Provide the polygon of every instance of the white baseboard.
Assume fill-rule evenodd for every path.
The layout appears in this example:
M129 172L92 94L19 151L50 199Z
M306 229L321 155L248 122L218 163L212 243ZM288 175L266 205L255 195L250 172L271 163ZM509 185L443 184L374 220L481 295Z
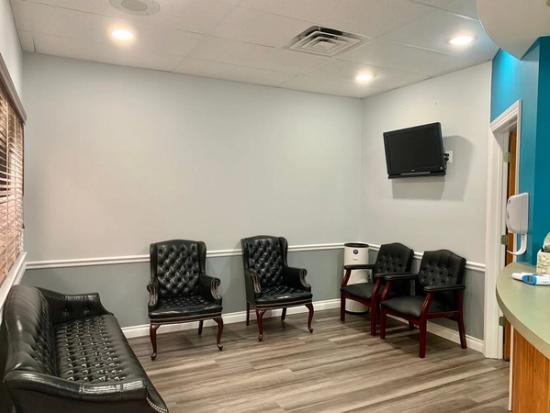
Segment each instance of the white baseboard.
M427 329L431 333L456 343L460 343L458 332L449 328L430 322ZM149 324L126 327L122 328L123 332L127 338L133 338L147 336L149 335ZM198 328L198 321L193 323L173 324L165 325L158 329L157 334L161 334ZM313 302L314 307L316 311L339 308L340 306L340 298ZM246 311L240 311L231 313L223 314L224 324L230 324L234 323L245 322L246 318ZM469 348L479 352L483 352L484 348L483 340L473 337L467 335L467 344ZM293 314L306 313L308 310L303 306L291 307L286 311L288 315ZM280 317L281 310L267 311L263 318ZM206 320L203 326L216 326L216 323L212 320ZM404 320L389 316L401 322L405 322Z
M189 330L198 328L198 322L191 322L193 323L173 324L164 325L157 330L157 334L169 333L178 331ZM149 324L141 325L126 327L122 328L123 332L127 338L132 338L145 336L149 336ZM242 322L246 322L246 311L235 312L223 314L223 318L224 324L229 324ZM315 311L339 308L340 304L340 299L331 299L329 300L317 301L313 303ZM287 310L287 315L303 313L309 312L305 306L300 306L298 307L289 307ZM279 317L281 314L281 310L273 310L265 313L264 318ZM212 326L216 326L216 323L212 320L205 320L204 327Z
M460 344L460 339L458 331L452 329L433 322L428 322L427 330L431 333L440 337L448 340L455 343ZM484 351L484 340L468 335L466 335L466 340L468 348L483 353ZM402 323L408 323L407 321L397 317L390 315L387 316Z

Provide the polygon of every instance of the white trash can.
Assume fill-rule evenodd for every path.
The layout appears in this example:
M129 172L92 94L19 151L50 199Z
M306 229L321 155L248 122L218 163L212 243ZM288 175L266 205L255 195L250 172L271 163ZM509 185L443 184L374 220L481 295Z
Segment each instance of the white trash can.
M344 265L349 265L368 264L368 245L363 243L346 243L344 246ZM369 279L369 270L353 270L347 285L367 282ZM358 302L348 299L346 302L346 311L352 313L365 313L369 308ZM345 269L344 274L345 276Z

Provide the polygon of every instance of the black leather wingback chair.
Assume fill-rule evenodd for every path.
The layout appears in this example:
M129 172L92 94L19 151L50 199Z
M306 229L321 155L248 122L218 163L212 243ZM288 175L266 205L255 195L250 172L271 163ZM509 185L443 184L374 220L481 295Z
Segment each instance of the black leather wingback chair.
M376 335L376 326L378 317L379 301L382 283L382 275L393 273L409 272L414 253L411 249L400 243L383 244L379 250L375 263L371 264L344 265L344 268L346 272L342 280L341 289L341 301L340 318L343 323L345 319L346 310L345 312L346 299L348 299L359 302L369 308L371 335ZM348 284L352 271L357 270L365 270L367 269L372 270L373 278L373 283L366 283ZM396 292L407 287L399 286L393 290Z
M409 273L388 275L382 276L386 282L381 299L381 313L380 317L381 329L381 339L385 338L386 315L391 314L408 320L411 326L417 326L420 331L419 357L424 359L426 352L427 320L437 318L450 318L458 322L461 346L465 349L466 345L463 312L464 277L466 260L450 251L446 250L424 252L418 273ZM415 295L401 295L388 298L393 286L401 282L415 280Z
M172 324L199 321L198 335L202 334L203 320L212 319L218 324L217 345L220 350L224 349L221 340L223 331L222 308L222 300L217 291L220 284L220 279L205 275L206 251L206 244L201 241L179 240L170 240L151 244L150 249L151 283L147 287L150 295L149 299L150 337L153 349L151 357L154 361L157 354L156 331L163 324Z
M308 272L304 269L292 268L287 265L287 258L288 244L286 238L269 236L255 236L241 240L242 247L247 304L247 311L246 324L249 325L249 315L251 307L255 309L259 333L258 340L263 341L263 316L267 310L282 308L282 320L285 319L287 307L304 305L309 309L308 326L309 332L313 332L311 325L314 312L312 301L311 287L306 283L305 277Z

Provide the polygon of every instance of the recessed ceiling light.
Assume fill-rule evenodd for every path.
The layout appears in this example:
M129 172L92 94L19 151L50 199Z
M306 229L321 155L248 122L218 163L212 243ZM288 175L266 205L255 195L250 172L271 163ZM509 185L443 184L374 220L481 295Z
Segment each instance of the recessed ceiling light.
M355 78L355 80L359 83L363 83L361 84L367 83L373 80L374 76L372 73L368 72L362 72L358 74L357 74Z
M111 5L117 9L130 14L137 15L146 16L154 14L159 12L160 6L158 2L154 0L110 0Z
M472 43L474 39L473 36L469 35L461 35L453 37L449 40L449 44L459 47L463 47L467 46Z
M118 41L124 42L126 43L132 41L135 37L134 33L131 31L127 29L121 28L117 28L112 30L111 34L113 38L114 39Z

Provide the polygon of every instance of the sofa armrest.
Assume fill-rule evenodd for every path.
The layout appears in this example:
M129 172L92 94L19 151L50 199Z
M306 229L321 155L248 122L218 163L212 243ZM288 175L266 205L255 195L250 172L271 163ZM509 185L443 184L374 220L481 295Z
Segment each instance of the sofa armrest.
M290 267L285 265L283 268L283 277L285 284L291 287L302 290L311 291L311 286L306 282L305 278L307 274L307 270L305 269Z
M77 400L88 401L103 402L131 400L145 400L148 395L147 386L144 379L123 380L115 383L93 384L88 383L84 384L72 382L61 378L40 373L16 370L7 373L4 379L11 393L19 391L39 392L56 397L68 398Z
M245 273L245 277L246 281L250 283L250 288L251 286L255 297L261 296L262 292L262 289L259 277L256 273L248 269L246 269L244 273Z
M222 281L218 278L207 275L201 275L199 278L199 292L204 298L217 304L221 304L222 298L219 293L218 289Z
M72 294L74 295L62 294L52 291L44 289L39 289L46 299L50 310L50 315L54 324L100 315L111 314L102 304L98 293Z

